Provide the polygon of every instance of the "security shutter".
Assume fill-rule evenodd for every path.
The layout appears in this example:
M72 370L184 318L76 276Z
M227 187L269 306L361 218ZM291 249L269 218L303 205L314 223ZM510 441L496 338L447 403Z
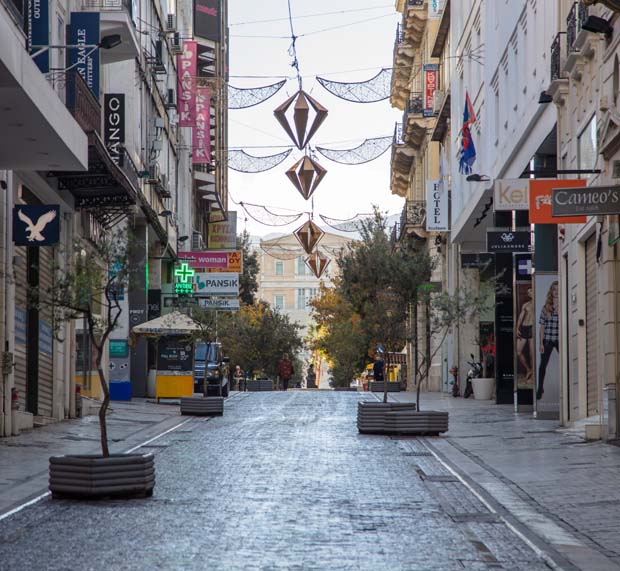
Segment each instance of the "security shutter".
M597 278L596 245L597 243L596 234L586 241L586 274L585 278L586 286L586 359L587 375L586 379L587 387L587 414L590 416L598 414L599 404L598 373L598 339L597 316Z
M14 266L16 303L15 312L15 333L14 356L15 365L14 372L15 385L18 391L19 399L19 410L26 411L27 376L27 332L27 260L26 247L15 247L15 257L16 263Z
M53 312L50 306L43 304L38 316L39 320L38 375L38 414L44 416L52 416L53 386L53 336L52 332L53 320ZM39 247L39 286L43 296L53 284L53 259L54 247Z

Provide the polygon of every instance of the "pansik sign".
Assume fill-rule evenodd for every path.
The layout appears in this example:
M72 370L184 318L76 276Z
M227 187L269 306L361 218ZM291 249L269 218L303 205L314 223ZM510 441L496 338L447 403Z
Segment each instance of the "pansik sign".
M620 186L599 186L597 187L553 189L552 193L552 216L555 218L559 216L573 216L584 215L588 216L597 215L615 215L620 214Z
M524 210L528 210L530 206L529 195L530 179L500 179L495 181L494 188L494 197L493 206L495 211Z
M425 84L424 99L424 116L432 116L434 113L434 94L438 86L439 68L439 64L424 64L424 80Z
M196 123L196 86L197 64L197 45L195 41L188 41L183 43L183 53L177 56L178 76L178 112L179 116L178 127L193 127Z
M530 224L554 224L585 223L587 219L585 216L567 216L561 217L552 215L552 190L558 188L577 188L586 186L586 180L530 180L530 203L529 220Z
M204 308L209 309L213 309L221 311L234 311L240 309L240 302L238 298L203 298L199 300L199 305Z
M426 227L427 231L449 231L448 208L448 195L441 181L427 181L426 210L427 214L426 221Z
M197 87L195 91L195 124L192 133L192 154L193 164L207 164L211 162L210 108L210 90L206 87Z
M530 229L514 231L507 229L505 230L487 230L487 251L498 253L530 252L531 244L531 234Z
M235 273L213 272L211 273L196 273L194 280L195 289L193 295L200 296L239 296L239 274Z
M113 161L119 166L123 166L123 160L124 156L123 149L123 145L125 141L125 94L104 94L104 141L109 154Z

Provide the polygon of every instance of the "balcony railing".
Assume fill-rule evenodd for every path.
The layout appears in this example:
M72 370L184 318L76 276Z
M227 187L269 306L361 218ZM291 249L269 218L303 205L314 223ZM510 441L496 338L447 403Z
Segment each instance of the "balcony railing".
M404 42L404 34L403 27L400 22L397 25L396 35L395 42L398 45L402 45Z
M562 44L566 37L566 32L560 32L555 37L552 43L551 48L550 69L551 81L555 81L562 78L562 70L563 66L562 57Z
M82 0L82 10L98 10L104 12L120 11L124 10L131 14L132 14L132 0Z
M426 201L419 201L407 200L402 212L400 223L401 233L408 227L422 227L425 225L426 217Z
M393 143L395 145L404 145L403 134L403 124L401 123L396 123L394 132Z
M424 111L424 101L422 92L412 92L407 102L405 112L406 115L412 114L413 115L423 115Z
M574 3L567 18L567 29L566 33L567 37L567 55L577 50L575 45L577 37L582 29L583 24L588 16L588 7L581 1L579 1Z
M101 107L99 103L80 74L75 70L66 72L66 105L69 110L78 123L86 133L91 132L95 132L101 135Z
M410 7L423 7L424 5L425 0L408 0L406 4Z

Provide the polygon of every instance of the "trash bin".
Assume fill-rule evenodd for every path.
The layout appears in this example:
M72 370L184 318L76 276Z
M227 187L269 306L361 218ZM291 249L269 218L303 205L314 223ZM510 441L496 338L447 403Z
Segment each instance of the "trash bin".
M603 412L602 419L603 439L608 440L614 439L617 437L616 432L617 425L616 414L616 384L607 384L603 390Z

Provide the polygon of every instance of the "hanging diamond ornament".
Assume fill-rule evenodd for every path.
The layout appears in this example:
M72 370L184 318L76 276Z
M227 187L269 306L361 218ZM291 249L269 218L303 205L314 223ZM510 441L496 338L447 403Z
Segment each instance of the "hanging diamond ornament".
M321 252L317 250L317 251L310 255L305 261L312 271L317 278L321 277L329 265L331 260Z
M317 162L309 156L305 156L287 170L285 174L306 200L310 198L328 171Z
M295 94L274 110L275 117L295 144L300 151L305 147L321 125L327 116L328 110L302 90ZM295 133L292 129L286 114L293 103L293 120L295 127ZM316 113L310 126L308 126L310 115L310 107Z
M299 228L293 233L302 247L307 254L311 254L314 248L324 235L324 233L312 220L308 220Z

